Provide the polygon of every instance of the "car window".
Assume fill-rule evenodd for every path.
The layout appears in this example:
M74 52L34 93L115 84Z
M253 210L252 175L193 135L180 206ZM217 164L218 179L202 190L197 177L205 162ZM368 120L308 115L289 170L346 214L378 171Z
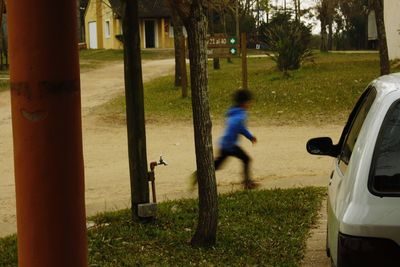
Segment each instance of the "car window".
M389 110L382 125L376 144L372 164L370 180L370 185L373 192L384 194L390 193L395 194L400 194L400 101L396 101Z
M339 166L342 172L345 173L348 165L356 142L360 131L364 122L373 103L376 96L376 91L373 87L368 90L366 94L362 96L357 104L355 109L357 109L355 113L354 118L351 122L349 130L344 140L341 152L339 156Z
M342 131L338 144L334 146L338 148L337 155L341 154L341 150L350 128L355 117L362 104L364 103L366 98L369 94L371 90L376 90L371 86L365 90L356 103L351 112L345 125L345 126Z

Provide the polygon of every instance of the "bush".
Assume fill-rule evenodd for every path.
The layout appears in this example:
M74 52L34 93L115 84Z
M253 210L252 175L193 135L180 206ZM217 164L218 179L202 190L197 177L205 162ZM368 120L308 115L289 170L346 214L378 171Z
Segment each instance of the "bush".
M303 60L311 56L311 51L309 47L312 37L310 27L306 26L304 23L292 20L290 15L286 13L281 14L277 14L266 28L265 32L266 38L269 48L272 52L271 58L277 63L278 69L286 74L288 70L292 70L299 69Z

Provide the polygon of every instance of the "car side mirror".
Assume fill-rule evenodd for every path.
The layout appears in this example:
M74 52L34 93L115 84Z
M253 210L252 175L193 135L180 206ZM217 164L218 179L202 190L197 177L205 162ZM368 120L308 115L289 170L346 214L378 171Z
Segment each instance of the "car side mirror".
M337 150L337 146L333 145L332 139L329 137L320 137L318 138L314 138L309 140L306 145L307 150L310 154L315 155L323 155L335 157L338 155Z

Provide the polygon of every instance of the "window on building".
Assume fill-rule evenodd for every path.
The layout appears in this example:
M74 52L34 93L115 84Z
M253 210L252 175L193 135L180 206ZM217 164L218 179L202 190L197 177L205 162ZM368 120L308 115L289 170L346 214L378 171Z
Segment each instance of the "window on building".
M169 30L169 38L174 38L174 27L171 23L170 25Z
M110 21L108 20L106 21L105 22L105 36L106 38L110 38L111 34L110 25Z

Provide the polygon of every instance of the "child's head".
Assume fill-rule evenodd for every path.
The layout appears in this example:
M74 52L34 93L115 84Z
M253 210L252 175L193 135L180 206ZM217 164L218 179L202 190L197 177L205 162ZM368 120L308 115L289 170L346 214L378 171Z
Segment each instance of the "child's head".
M248 108L251 101L253 97L251 92L249 90L245 89L240 89L236 91L233 96L234 105L240 107L244 108Z

